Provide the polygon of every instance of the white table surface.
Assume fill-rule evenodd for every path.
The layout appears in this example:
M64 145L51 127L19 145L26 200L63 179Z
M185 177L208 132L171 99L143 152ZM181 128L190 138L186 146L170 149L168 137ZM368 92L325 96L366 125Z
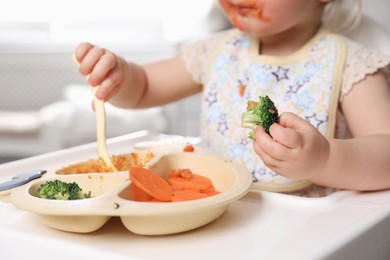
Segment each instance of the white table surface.
M390 256L389 242L390 234L390 191L370 192L364 193L348 191L339 191L322 198L306 198L289 195L251 190L246 196L231 204L225 214L215 221L203 227L184 233L162 236L144 236L133 234L124 227L118 218L113 218L100 229L88 234L69 233L52 229L42 224L34 214L17 209L10 203L0 203L0 259L45 259L56 254L56 259L72 259L69 257L88 257L88 259L301 259L318 259L323 258L342 259L349 256L355 259L384 259ZM7 181L14 175L23 171L40 168L47 169L57 169L65 165L96 157L96 144L90 144L0 165L0 182ZM113 155L131 151L134 143L147 140L156 139L156 135L143 131L108 140L108 148Z

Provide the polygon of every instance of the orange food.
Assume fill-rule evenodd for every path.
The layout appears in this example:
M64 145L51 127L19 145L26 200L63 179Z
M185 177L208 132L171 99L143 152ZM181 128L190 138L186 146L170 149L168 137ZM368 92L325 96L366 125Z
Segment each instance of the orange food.
M172 197L172 202L186 201L190 200L194 200L198 199L205 198L209 197L209 195L202 193L198 191L198 192L191 190L179 190L181 191L176 191Z
M141 202L152 201L153 199L153 197L141 189L136 186L137 185L131 184L131 186L132 196L133 200Z
M257 0L250 0L240 1L240 4L234 3L230 1L224 0L219 2L220 3L225 12L229 17L233 25L239 29L244 31L244 26L240 18L241 17L252 17L260 20L264 22L270 22L272 19L268 16L264 16L265 3Z
M192 173L191 170L187 169L172 169L169 174L169 177L182 177L186 179L190 179L192 177Z
M129 171L130 173L130 178L134 184L136 186L148 194L155 199L161 201L171 201L172 195L172 190L169 184L163 178L149 170L145 168L137 167L131 167Z
M150 160L155 156L152 152L148 152L131 153L119 155L115 155L111 156L111 160L117 170L122 171L127 171L131 167L142 167ZM73 174L94 173L98 173L109 172L110 170L103 167L101 163L99 158L97 159L91 159L67 166L57 171L57 173L62 174Z
M176 190L173 192L173 196L177 195L181 196L180 195L191 193L200 193L202 192L198 189L189 189L187 190Z
M192 178L188 179L181 177L169 177L168 179L168 183L173 187L180 190L187 189L209 189L212 185L212 184L211 180L206 177L200 175L194 174L192 174Z
M194 152L194 150L195 150L193 145L189 144L187 144L183 149L184 152Z
M132 181L131 190L132 194L131 198L136 201L145 202L173 202L193 200L209 197L218 194L210 179L201 175L195 174L189 169L172 169L169 173L167 181L158 175L147 169L138 167L130 167L130 178Z
M215 187L213 186L209 187L211 188L205 189L200 190L200 192L207 194L207 195L211 196L219 194L219 192L215 190Z

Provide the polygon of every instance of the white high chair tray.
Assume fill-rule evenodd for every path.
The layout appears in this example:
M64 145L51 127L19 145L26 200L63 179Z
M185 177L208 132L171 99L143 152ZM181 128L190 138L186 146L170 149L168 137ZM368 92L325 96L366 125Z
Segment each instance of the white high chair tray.
M251 190L247 195L230 205L227 211L217 220L203 227L183 233L160 236L144 236L133 234L125 228L118 218L113 218L97 231L85 234L73 233L55 230L42 224L34 214L16 208L10 203L0 203L0 254L2 260L23 258L38 259L70 259L70 257L88 257L88 259L243 259L312 259L331 257L335 259L382 259L390 256L387 242L390 238L390 191L364 192L339 191L325 197L311 198ZM0 165L0 182L6 181L18 173L29 170L41 168L57 168L73 163L96 157L96 144L88 144ZM111 154L129 153L136 143L158 139L158 135L142 131L108 140L108 148Z

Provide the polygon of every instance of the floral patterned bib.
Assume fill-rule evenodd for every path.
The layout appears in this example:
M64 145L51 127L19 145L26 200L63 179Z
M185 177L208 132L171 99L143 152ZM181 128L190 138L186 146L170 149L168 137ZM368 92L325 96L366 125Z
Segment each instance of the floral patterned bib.
M249 130L241 127L241 117L246 108L247 100L258 101L259 96L268 95L274 102L280 112L292 112L307 120L313 125L325 136L331 138L334 134L337 106L346 55L346 47L342 38L321 29L314 38L299 50L291 55L282 57L259 55L258 51L261 43L247 35L235 30L222 41L210 62L210 72L208 80L204 86L201 121L201 136L205 147L227 158L233 159L245 165L252 174L254 187L265 190L283 192L297 190L311 185L306 181L297 181L286 179L266 167L258 156L253 150L253 142L248 138Z

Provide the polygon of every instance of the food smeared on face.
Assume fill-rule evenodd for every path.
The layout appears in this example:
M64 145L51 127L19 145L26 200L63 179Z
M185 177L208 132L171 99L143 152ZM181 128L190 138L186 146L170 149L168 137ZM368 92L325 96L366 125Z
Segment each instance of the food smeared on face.
M248 0L236 1L233 3L229 0L219 0L222 7L226 13L229 17L233 25L242 31L243 27L241 23L240 23L238 19L240 16L247 17L251 17L259 19L265 22L270 22L271 18L263 15L265 4L263 1L255 0Z

